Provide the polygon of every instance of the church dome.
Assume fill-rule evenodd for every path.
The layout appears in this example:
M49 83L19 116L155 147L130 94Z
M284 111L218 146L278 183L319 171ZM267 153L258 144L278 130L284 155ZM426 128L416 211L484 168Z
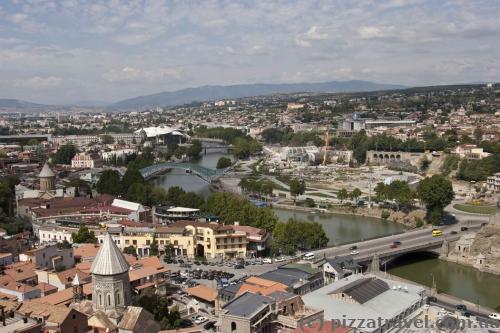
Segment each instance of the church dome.
M93 262L90 270L92 274L108 276L120 274L129 271L129 266L124 256L112 239L110 234L106 234L104 241L97 254Z

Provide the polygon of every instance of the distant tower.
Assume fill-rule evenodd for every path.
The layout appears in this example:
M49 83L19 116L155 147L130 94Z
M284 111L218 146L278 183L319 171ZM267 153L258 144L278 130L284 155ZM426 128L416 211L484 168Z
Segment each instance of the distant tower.
M49 167L48 163L45 163L38 177L40 180L40 190L43 192L50 192L55 190L55 175L53 171Z
M114 242L109 234L106 234L104 241L95 258L91 267L92 281L93 290L92 291L92 299L94 311L102 310L109 315L118 314L124 310L131 302L131 290L128 272L129 266L125 258Z
M83 285L78 274L77 272L72 282L73 292L73 302L78 302L84 299L83 290Z

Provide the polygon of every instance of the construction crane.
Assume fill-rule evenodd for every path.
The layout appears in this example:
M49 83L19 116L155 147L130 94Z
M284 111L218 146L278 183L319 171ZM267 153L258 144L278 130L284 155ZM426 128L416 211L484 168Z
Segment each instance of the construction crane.
M326 165L327 159L328 150L329 142L329 131L327 128L324 133L324 148L323 146L324 151L323 156L323 165Z

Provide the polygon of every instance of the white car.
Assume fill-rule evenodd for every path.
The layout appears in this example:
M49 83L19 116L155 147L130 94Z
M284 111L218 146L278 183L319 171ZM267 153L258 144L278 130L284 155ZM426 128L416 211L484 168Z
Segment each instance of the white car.
M487 317L491 319L500 321L500 314L498 313L492 313Z
M266 264L271 264L272 263L272 259L270 258L264 258L262 262Z
M351 255L355 255L359 254L359 251L355 250L354 250L350 252Z
M283 257L277 257L279 258L275 258L275 262L284 262L286 259Z
M195 320L194 319L194 323L198 325L203 323L203 322L207 321L207 318L202 316L197 316Z

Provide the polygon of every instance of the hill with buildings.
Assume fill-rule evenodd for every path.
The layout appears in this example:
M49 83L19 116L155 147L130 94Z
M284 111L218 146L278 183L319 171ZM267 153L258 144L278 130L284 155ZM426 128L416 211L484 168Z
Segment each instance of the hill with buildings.
M156 106L171 106L184 104L193 102L223 99L229 99L280 93L309 92L325 93L346 92L356 92L395 89L401 89L406 87L399 85L378 83L374 82L357 80L351 80L349 81L334 81L318 83L267 84L244 84L224 86L216 85L210 85L194 88L190 88L169 92L163 92L155 94L131 98L112 104L107 107L108 110L120 110L139 109Z

